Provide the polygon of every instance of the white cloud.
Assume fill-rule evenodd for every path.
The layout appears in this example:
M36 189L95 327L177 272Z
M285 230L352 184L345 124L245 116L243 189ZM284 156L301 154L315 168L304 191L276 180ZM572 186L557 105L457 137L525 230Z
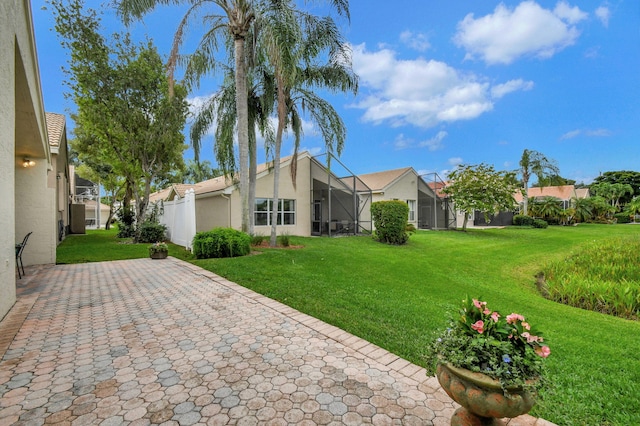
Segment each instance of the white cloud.
M458 23L458 31L454 38L455 44L467 50L466 59L472 59L478 57L490 64L508 64L524 56L533 56L541 58L548 58L567 47L574 44L580 33L575 25L589 16L577 7L570 7L567 2L562 1L557 4L554 10L544 9L534 1L529 0L521 3L514 9L508 7L501 3L495 8L494 13L476 19L473 14L468 14L463 20Z
M395 127L409 125L425 128L435 127L438 123L473 119L493 109L493 101L491 97L491 85L485 79L474 74L461 72L443 62L419 58L411 60L397 60L395 51L385 48L372 52L368 51L363 43L353 47L353 69L360 76L361 94L368 88L370 93L351 106L365 110L362 120L378 124L386 122ZM512 90L524 90L530 83L522 82L520 87L512 87ZM505 89L497 89L505 94Z
M564 134L560 137L560 140L567 140L575 138L579 136L592 137L609 137L613 134L610 130L602 128L597 129L576 129L568 132Z
M421 33L414 33L408 30L400 33L400 39L403 43L411 48L421 52L428 50L431 46L426 35Z
M404 134L400 133L402 134L397 135L393 143L394 146L396 150L401 150L405 149L410 148L413 143L413 139L407 139Z
M598 19L599 19L603 26L608 28L609 21L611 16L611 12L608 6L600 6L595 10L595 14Z
M494 86L491 90L491 94L494 99L498 99L512 92L520 90L527 91L531 90L534 86L534 83L531 81L525 81L521 79L511 80L506 83Z
M557 4L553 12L556 16L570 24L575 24L587 18L588 14L580 10L578 6L571 7L568 3L564 1L557 2Z
M460 157L453 157L449 159L448 162L451 166L457 166L463 163L463 159Z
M395 139L393 143L396 150L400 150L412 148L426 148L430 151L435 151L443 148L443 140L449 134L445 131L440 131L432 138L427 140L421 141L416 143L414 139L407 138L404 134L398 134Z
M434 137L428 140L420 142L419 145L421 147L427 147L429 151L435 151L443 148L443 141L448 134L446 131L439 131Z

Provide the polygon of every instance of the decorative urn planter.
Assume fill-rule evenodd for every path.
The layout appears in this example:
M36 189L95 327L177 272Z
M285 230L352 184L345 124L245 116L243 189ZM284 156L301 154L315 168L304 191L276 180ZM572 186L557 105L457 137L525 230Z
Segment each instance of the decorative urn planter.
M503 425L502 418L512 418L529 412L535 403L536 396L535 391L531 391L520 388L509 388L507 396L501 387L500 382L486 375L455 367L449 364L439 364L436 371L436 375L442 387L451 398L462 406L456 410L451 420L451 426L470 426Z
M166 251L157 251L150 254L151 259L163 259L167 258L168 254L168 252Z

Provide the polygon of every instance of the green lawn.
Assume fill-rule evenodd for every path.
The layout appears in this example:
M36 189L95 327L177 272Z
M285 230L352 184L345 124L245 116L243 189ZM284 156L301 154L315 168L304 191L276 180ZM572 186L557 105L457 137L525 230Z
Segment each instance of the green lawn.
M552 350L548 362L551 387L531 413L562 425L623 425L640 424L640 325L637 321L624 320L549 302L536 293L534 276L547 262L560 259L587 242L615 236L634 234L640 236L640 225L582 225L577 227L551 227L545 230L512 228L453 232L420 232L412 236L406 246L396 247L379 244L366 237L336 238L291 238L291 243L304 245L302 249L266 249L259 255L231 259L189 260L198 265L313 316L333 324L419 364L423 364L424 349L433 332L446 324L448 312L455 310L465 295L481 297L495 310L522 313L544 333ZM146 256L146 245L141 245L135 256L131 245L115 244L112 234L109 251L101 242L98 248L81 250L85 261L91 260L88 252L95 251L103 256L110 252L128 252L124 258ZM58 250L59 259L73 259L65 253L94 235L90 234L67 239ZM188 259L188 254L172 247L170 255Z

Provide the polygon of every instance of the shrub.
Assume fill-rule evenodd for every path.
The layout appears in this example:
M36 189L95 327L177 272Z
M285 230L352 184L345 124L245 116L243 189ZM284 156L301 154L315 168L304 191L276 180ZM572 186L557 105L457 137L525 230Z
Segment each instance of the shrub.
M617 223L622 224L631 223L631 218L629 214L627 213L616 213L614 216L617 222Z
M407 233L414 233L416 232L416 228L415 225L411 224L407 224L405 229Z
M194 237L193 242L193 253L198 259L207 258L218 258L244 256L250 252L251 238L248 234L241 232L231 228L216 228L210 231L197 233Z
M390 244L399 245L406 243L409 237L406 231L409 209L408 205L401 201L380 201L372 203L371 210L372 217L376 230L374 234L374 238L381 242Z
M281 246L284 247L289 247L290 245L290 237L288 234L284 234L279 236L278 235L277 239Z
M548 223L544 220L540 219L534 219L532 226L535 228L537 228L544 229L548 227Z
M257 234L251 236L251 245L254 246L261 246L262 244L266 239L267 238L263 235Z
M530 216L526 215L522 215L518 214L519 215L514 215L513 220L513 224L516 226L533 226L534 218Z
M166 226L162 224L153 222L148 220L143 223L140 227L139 232L138 242L143 243L151 243L163 241L166 239Z
M135 219L135 213L132 209L128 208L123 208L118 211L117 215L118 219L118 231L117 238L130 238L135 236L135 229L134 225Z

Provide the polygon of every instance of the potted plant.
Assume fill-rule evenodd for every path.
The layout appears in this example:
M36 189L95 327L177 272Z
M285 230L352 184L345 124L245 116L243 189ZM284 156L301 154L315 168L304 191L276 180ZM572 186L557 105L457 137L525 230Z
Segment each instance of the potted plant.
M149 246L149 254L152 259L163 259L167 257L168 255L168 246L166 243L162 242L157 242Z
M505 316L488 308L486 302L466 297L457 318L453 320L448 328L437 336L428 355L428 374L435 373L441 385L450 397L461 405L452 418L451 425L499 424L497 418L516 417L529 411L534 405L538 390L544 383L544 361L551 353L541 334L532 327L522 315L515 313Z

